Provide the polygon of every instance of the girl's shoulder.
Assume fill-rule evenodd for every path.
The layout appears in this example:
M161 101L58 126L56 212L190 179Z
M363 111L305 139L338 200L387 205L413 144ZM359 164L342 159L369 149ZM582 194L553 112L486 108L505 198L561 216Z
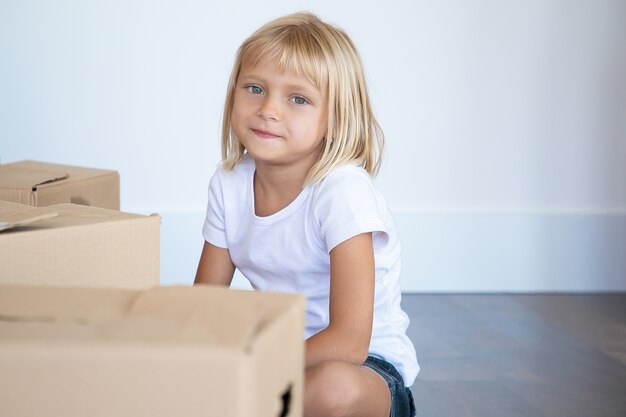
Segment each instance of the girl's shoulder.
M357 165L351 164L345 164L337 167L332 170L321 180L317 184L318 192L321 191L339 188L348 188L359 185L366 186L374 188L374 184L371 176L365 169Z
M337 167L330 172L321 180L314 185L313 190L313 200L319 202L327 202L339 200L352 200L357 202L363 199L372 199L376 200L380 198L380 193L376 187L369 173L363 168L359 166L350 164L346 164Z
M222 200L230 200L238 198L241 194L240 190L245 190L251 184L251 180L254 170L254 166L250 167L250 162L244 159L232 169L228 170L221 164L216 168L209 182L209 194L218 197Z

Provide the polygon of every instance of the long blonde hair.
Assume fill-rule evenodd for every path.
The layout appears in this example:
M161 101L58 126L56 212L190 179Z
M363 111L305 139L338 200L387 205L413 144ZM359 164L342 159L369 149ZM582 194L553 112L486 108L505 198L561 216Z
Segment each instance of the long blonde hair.
M244 64L256 65L262 58L269 58L283 70L307 77L327 98L327 128L322 151L318 160L309 172L305 182L310 183L323 179L334 167L348 163L360 165L373 177L380 168L384 139L384 135L373 114L368 95L361 60L353 43L343 30L326 23L311 13L301 12L285 16L269 22L256 31L239 47L227 89L222 125L222 162L226 170L232 170L246 155L245 149L233 134L231 127L231 115L233 110L235 90L239 75Z

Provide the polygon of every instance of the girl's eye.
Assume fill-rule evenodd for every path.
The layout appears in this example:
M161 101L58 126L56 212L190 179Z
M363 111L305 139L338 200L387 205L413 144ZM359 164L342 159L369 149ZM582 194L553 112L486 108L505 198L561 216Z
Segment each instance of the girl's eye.
M263 94L263 91L261 87L254 85L250 86L247 86L246 89L251 93L256 95Z
M307 104L307 100L306 99L302 97L297 96L292 98L291 97L291 101L296 104L300 105Z

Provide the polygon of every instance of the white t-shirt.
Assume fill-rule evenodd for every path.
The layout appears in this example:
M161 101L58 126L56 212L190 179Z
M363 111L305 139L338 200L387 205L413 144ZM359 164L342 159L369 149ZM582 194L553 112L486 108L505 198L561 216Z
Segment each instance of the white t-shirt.
M248 157L229 172L219 167L210 181L207 213L202 233L206 241L216 246L228 249L233 263L250 282L255 290L279 292L297 292L307 296L306 327L305 334L307 338L326 328L329 323L330 251L340 243L361 233L372 232L375 260L375 292L373 326L369 354L383 359L394 365L408 386L412 385L419 370L413 345L405 333L410 320L400 306L401 296L399 284L401 250L393 220L382 197L363 168L347 165L336 168L323 180L306 187L289 206L270 216L260 217L255 214L253 181L255 169L254 161Z

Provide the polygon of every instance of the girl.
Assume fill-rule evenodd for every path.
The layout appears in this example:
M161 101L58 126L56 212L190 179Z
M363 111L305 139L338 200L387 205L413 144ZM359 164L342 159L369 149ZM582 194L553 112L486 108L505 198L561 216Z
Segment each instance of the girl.
M409 319L400 306L400 247L392 219L384 201L370 179L379 168L384 137L371 111L360 59L353 43L343 31L307 13L297 13L271 21L251 35L239 48L227 90L222 129L222 164L210 181L208 207L203 232L205 241L194 283L229 285L237 267L256 290L304 293L307 297L304 400L305 416L407 417L416 414L410 389L418 371L414 348L406 333Z

